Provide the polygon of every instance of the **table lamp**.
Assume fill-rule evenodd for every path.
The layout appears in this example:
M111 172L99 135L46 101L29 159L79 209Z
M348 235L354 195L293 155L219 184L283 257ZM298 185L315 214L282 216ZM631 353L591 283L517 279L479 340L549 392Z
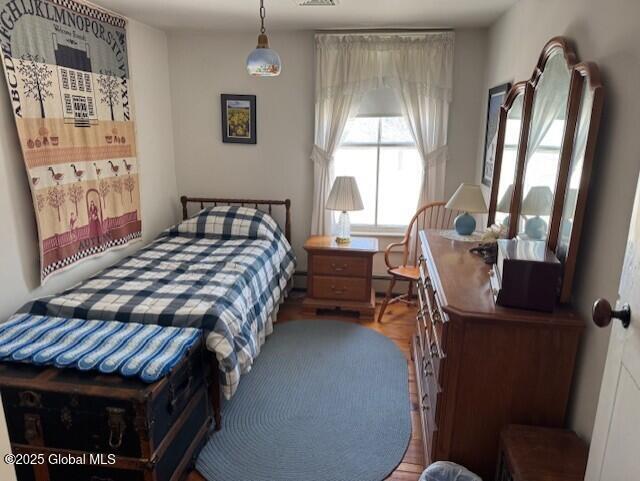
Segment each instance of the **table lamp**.
M363 210L364 208L360 193L355 178L350 176L340 176L335 178L326 206L327 209L332 210L341 211L338 227L338 233L335 242L344 244L349 243L351 239L350 230L350 224L348 212L351 211Z
M487 213L487 208L486 203L480 186L475 184L462 183L447 203L445 208L462 211L462 214L458 215L454 222L455 231L460 235L471 235L475 230L476 226L476 222L474 218L470 213Z
M543 215L546 216L550 215L551 207L553 198L553 194L551 190L548 186L533 186L528 192L524 200L520 214L526 216L534 216L526 220L525 225L525 234L531 239L538 240L545 237L547 230L547 223L539 216Z
M510 223L510 211L514 188L513 184L510 184L501 198L496 207L496 212L505 213L508 215L503 219L502 224L503 226L508 227Z

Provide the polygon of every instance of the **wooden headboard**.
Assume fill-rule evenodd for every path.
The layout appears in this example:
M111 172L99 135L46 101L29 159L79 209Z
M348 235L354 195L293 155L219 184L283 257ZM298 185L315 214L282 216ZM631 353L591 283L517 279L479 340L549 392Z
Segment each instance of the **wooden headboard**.
M201 209L204 209L206 205L213 205L214 207L220 205L236 205L246 207L252 207L272 215L274 206L285 206L285 223L284 230L286 239L291 243L291 199L278 200L236 199L193 197L182 196L180 199L182 206L183 221L188 218L188 204L199 204Z

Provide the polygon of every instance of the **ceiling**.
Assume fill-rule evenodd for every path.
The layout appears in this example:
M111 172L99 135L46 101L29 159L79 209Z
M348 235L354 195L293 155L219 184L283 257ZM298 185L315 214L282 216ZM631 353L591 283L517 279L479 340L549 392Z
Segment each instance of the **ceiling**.
M487 26L519 0L338 0L338 6L298 6L299 0L265 0L267 30L290 30L403 27L460 27ZM225 31L254 31L258 24L259 0L93 0L98 4L144 23L164 29L218 30Z

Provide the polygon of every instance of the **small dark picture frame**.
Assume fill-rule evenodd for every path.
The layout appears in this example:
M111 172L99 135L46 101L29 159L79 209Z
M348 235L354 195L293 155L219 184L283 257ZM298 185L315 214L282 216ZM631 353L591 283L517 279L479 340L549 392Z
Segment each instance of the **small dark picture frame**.
M222 134L223 143L257 144L256 115L256 95L249 95L221 94Z
M494 170L495 158L497 144L496 144L501 107L511 87L511 83L507 83L491 88L489 91L487 107L486 130L485 135L485 145L483 155L482 184L490 187L492 183Z

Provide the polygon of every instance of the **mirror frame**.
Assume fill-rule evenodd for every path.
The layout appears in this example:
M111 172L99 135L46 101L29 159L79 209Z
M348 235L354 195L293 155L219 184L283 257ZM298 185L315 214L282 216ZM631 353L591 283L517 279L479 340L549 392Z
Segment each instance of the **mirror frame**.
M542 78L547 63L553 54L560 50L563 54L566 65L570 73L571 78L570 83L573 79L573 69L577 62L575 51L569 41L563 37L554 37L544 46L535 69L531 78L528 82L529 95L525 99L525 107L522 114L525 119L522 124L521 141L524 147L518 157L518 162L510 215L513 220L509 227L509 239L517 236L518 232L520 213L522 206L522 193L530 131L532 114L536 89ZM571 158L572 144L568 140L570 134L568 126L570 122L569 115L572 98L571 83L566 107L567 117L559 161L558 174L554 196L552 214L550 220L550 232L553 227L553 214L557 202L559 189L564 190L565 186L559 182L563 176L560 169L566 157ZM574 136L571 135L571 142Z
M589 129L587 135L580 182L576 200L572 229L564 265L563 277L560 294L560 302L569 302L571 298L572 287L576 265L590 182L604 100L604 91L598 66L592 62L583 62L574 66L570 93L571 101L569 114L572 121L572 129L571 136L568 140L571 144L568 158L562 158L560 169L563 176L564 188L558 192L558 198L555 202L548 242L549 249L557 253L559 235L568 183L580 112L582 95L585 88L592 92L593 98L589 120Z
M495 221L496 212L498 201L498 195L501 172L507 121L509 112L517 98L521 95L523 96L523 105L522 122L524 122L525 116L525 107L527 92L527 81L522 81L514 84L508 93L502 106L501 106L498 126L497 143L494 164L494 175L492 181L489 203L488 226L494 225ZM519 158L521 151L522 134L523 130L521 129L518 141L518 150L516 154L516 163L519 164Z
M555 52L561 51L571 76L566 114L566 122L562 140L556 184L546 243L550 251L557 252L560 226L562 218L569 172L571 164L583 89L588 87L593 93L593 102L586 144L579 190L577 197L573 225L564 265L564 269L559 294L559 301L563 303L571 301L571 291L577 260L577 255L586 206L592 167L603 104L604 90L597 65L591 62L579 62L571 41L564 37L554 37L546 43L543 49L530 79L515 83L506 98L500 113L495 163L489 203L488 227L494 223L495 219L504 145L507 114L518 95L523 94L523 109L513 193L509 214L512 220L509 227L508 238L517 237L518 222L513 219L519 219L522 200L522 193L528 146L531 120L536 88L541 79L548 61Z

